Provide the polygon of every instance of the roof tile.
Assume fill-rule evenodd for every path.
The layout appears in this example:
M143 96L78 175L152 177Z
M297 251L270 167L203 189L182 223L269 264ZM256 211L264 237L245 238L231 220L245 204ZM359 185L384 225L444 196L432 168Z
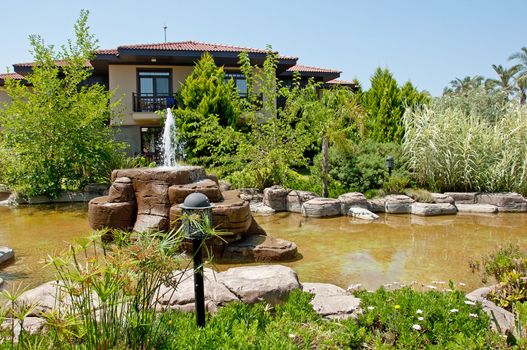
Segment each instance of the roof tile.
M336 70L332 69L328 69L316 67L300 65L296 65L288 69L288 71L294 72L294 71L310 73L341 73L341 71Z

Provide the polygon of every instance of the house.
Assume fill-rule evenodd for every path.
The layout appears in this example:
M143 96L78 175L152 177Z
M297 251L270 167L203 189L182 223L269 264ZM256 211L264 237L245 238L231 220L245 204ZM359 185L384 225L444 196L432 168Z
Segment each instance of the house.
M115 98L122 98L122 118L111 122L114 127L119 128L118 139L127 142L130 146L130 154L150 153L156 151L156 141L160 133L160 118L154 111L175 105L175 94L180 88L186 77L192 72L194 64L206 51L210 53L218 66L224 66L228 79L233 78L241 96L248 94L245 78L240 72L238 61L240 52L248 52L252 65L262 65L266 57L267 50L189 41L167 43L132 45L124 45L114 49L96 51L95 58L85 65L94 71L87 84L99 83L116 92ZM352 83L338 80L341 72L337 70L297 65L298 57L278 55L277 70L277 77L287 85L292 82L294 72L299 72L304 83L310 78L325 84L339 84L352 86ZM8 97L1 88L7 78L23 80L25 75L32 71L33 62L13 64L14 73L0 75L0 102Z

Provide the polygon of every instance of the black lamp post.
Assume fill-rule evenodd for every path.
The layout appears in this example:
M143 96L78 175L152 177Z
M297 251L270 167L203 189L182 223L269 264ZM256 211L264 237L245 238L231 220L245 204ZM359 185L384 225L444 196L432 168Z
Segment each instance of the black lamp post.
M386 159L386 166L388 170L389 176L391 176L393 167L394 167L394 158L390 155L388 155Z
M205 327L205 308L204 291L203 274L202 245L207 236L202 227L203 223L211 223L212 219L212 206L207 197L201 193L191 193L185 198L184 202L180 206L187 216L196 215L198 219L191 219L187 218L183 221L185 236L192 241L193 251L194 277L195 306L196 314L196 322L198 327Z

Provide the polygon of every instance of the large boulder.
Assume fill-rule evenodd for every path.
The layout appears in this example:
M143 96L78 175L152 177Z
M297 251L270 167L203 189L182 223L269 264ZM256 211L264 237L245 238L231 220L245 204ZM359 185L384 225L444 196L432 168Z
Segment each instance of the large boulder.
M223 193L225 201L217 203L213 203L212 212L212 221L213 227L219 230L227 231L235 234L240 233L247 233L253 222L251 213L249 203L243 200L238 197L238 191L228 191ZM174 204L170 209L170 222L175 223L177 219L182 215L182 210L178 204Z
M174 185L170 186L168 192L170 204L176 204L182 203L189 194L197 192L203 194L207 196L210 202L220 202L223 198L217 182L211 179L204 179L193 183Z
M126 230L133 227L136 213L136 206L135 202L126 202L110 203L107 196L93 198L89 203L88 210L88 218L91 229L101 229L105 227L112 228L116 228Z
M13 259L14 259L14 253L13 249L10 248L5 246L0 246L0 265L1 265Z
M240 189L239 190L239 197L244 200L253 203L262 203L263 199L263 194L255 188L242 188Z
M314 296L310 302L315 312L326 318L333 319L346 319L351 317L356 318L362 311L360 307L360 299L355 297L347 292L347 291L335 285L324 283L303 283L302 285L303 291L313 294Z
M450 215L457 214L457 208L453 204L447 203L424 203L416 202L411 205L411 213L415 215L424 216Z
M454 199L456 205L459 204L472 204L476 203L476 198L477 192L445 192L444 194Z
M365 220L369 220L371 221L375 220L379 218L379 216L372 212L367 209L362 208L351 207L348 211L348 215L354 218Z
M496 213L498 212L498 207L494 205L486 204L460 204L456 203L456 206L459 213Z
M248 235L241 240L231 243L225 249L222 258L226 260L245 260L261 262L286 261L296 259L297 252L297 248L296 244L282 239L259 235Z
M302 215L306 217L332 217L341 215L341 204L339 200L330 198L315 198L305 202L302 206Z
M290 190L282 188L281 186L273 186L268 188L264 189L263 202L266 206L270 207L276 211L287 211L287 196Z
M195 307L195 298L193 272L192 270L187 270L183 271L175 271L172 280L173 284L168 285L164 284L159 288L157 302L161 308L165 307L180 311L193 311ZM218 308L230 302L239 301L239 298L235 295L224 285L217 281L217 277L218 273L206 267L203 272L205 305L208 312L214 312Z
M315 193L308 191L291 190L287 195L286 199L286 203L287 211L297 213L301 213L302 205L309 200L318 197Z
M481 193L476 196L476 203L481 204L486 204L495 205L498 209L499 212L527 212L527 200L521 195L517 193L511 192L513 193Z
M386 199L385 206L385 212L394 214L405 213L411 213L411 206L414 200L408 196L399 194L394 195L389 195L384 198Z
M19 303L32 304L37 305L27 316L39 316L43 313L56 309L67 309L71 304L71 298L63 289L63 288L58 281L52 281L39 285L38 287L28 290L21 294L18 300Z
M431 193L431 195L435 203L445 203L454 204L455 202L454 198L446 194L440 193Z
M367 201L368 203L369 210L374 213L383 213L385 212L386 200L385 198L375 198Z
M506 335L510 332L516 335L516 320L514 314L498 306L486 298L489 292L492 291L495 286L490 286L477 289L466 295L467 299L474 302L480 302L484 311L486 312L490 319L492 329Z
M249 304L253 304L262 301L264 301L273 305L286 301L290 292L301 287L296 272L288 267L280 265L264 265L262 266L250 266L231 268L224 272L217 274L217 281L223 284L243 302Z
M351 207L369 209L368 202L366 198L362 193L358 192L349 192L351 193L346 193L339 196L338 199L341 203L341 213L346 214Z

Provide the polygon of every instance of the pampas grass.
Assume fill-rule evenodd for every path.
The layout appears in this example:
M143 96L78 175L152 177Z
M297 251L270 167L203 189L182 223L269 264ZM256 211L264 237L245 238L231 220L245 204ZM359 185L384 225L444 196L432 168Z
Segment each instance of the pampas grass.
M511 103L504 107L501 118L494 121L473 110L467 113L466 109L458 108L454 104L446 108L439 101L417 110L407 110L404 116L405 134L403 141L403 150L409 158L409 166L414 171L417 184L435 191L481 191L490 192L511 191L527 194L527 107Z

